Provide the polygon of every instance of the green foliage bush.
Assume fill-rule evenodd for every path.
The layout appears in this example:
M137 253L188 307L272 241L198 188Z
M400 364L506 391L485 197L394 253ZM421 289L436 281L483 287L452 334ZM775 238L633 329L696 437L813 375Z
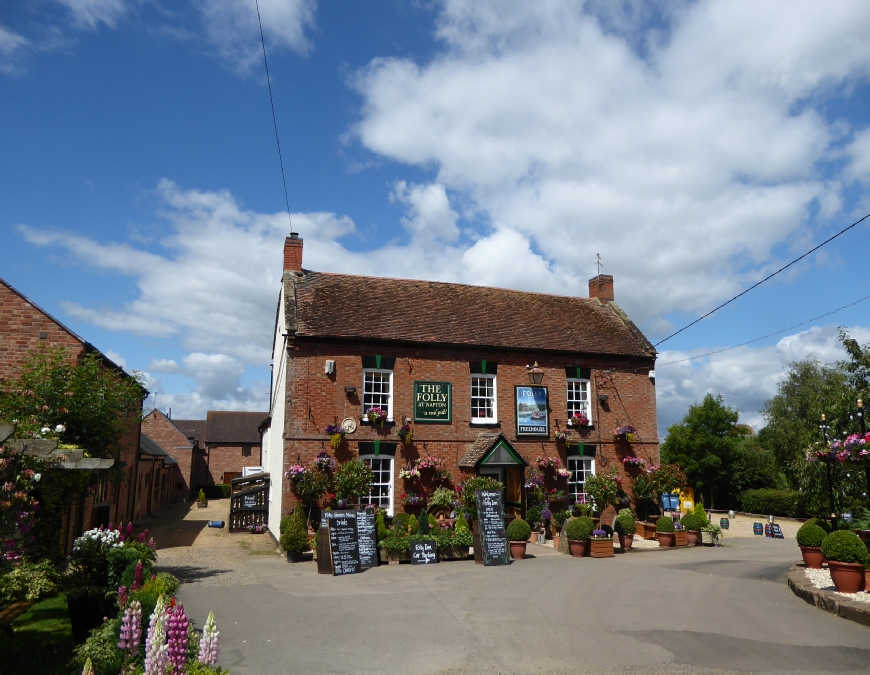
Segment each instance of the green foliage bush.
M205 492L203 488L202 487L199 491L197 498L197 501L202 502L206 501L207 497Z
M458 532L462 530L471 532L467 521L464 516L465 515L460 514L456 520L454 526L454 530Z
M553 514L553 523L560 532L564 523L570 516L570 512L566 510L555 512Z
M854 532L848 531L836 531L827 535L821 544L821 553L825 559L838 562L866 564L868 553L866 546Z
M703 499L701 498L696 504L693 512L701 521L701 528L709 524L707 513L704 507Z
M341 464L334 474L333 485L336 496L345 499L358 499L368 494L374 477L370 467L364 460L356 459ZM309 472L309 474L317 474L320 472Z
M49 561L44 561L37 563L25 562L13 568L7 573L0 577L0 609L14 602L23 600L36 601L56 595L60 581L60 575Z
M534 505L532 506L528 506L526 514L528 521L532 523L542 522L544 520L542 516L544 507L540 505Z
M292 513L282 517L280 521L279 528L279 534L283 534L289 526L291 521L295 517Z
M415 515L410 515L408 522L408 532L410 535L419 534L419 524L418 520Z
M662 516L657 520L656 525L656 532L671 533L675 530L673 519L667 516Z
M420 535L428 535L430 530L429 518L427 516L425 512L422 512L418 520L418 524L417 531Z
M299 481L293 484L293 491L301 500L307 503L313 502L321 498L327 489L329 480L328 475L318 470L307 471Z
M749 513L790 517L801 517L803 510L800 495L797 491L766 489L748 490L742 493L740 497L742 510Z
M460 499L465 510L473 520L477 520L476 491L481 490L503 490L505 485L493 478L481 476L477 476L468 480L462 484Z
M831 533L832 529L831 523L827 520L820 518L812 518L806 521L805 525L810 524L814 524L823 529L826 534Z
M796 539L799 546L810 547L820 547L827 534L822 528L812 522L807 522L800 527L796 535Z
M437 488L428 499L428 506L430 509L437 506L452 509L453 505L456 500L456 494L454 490L442 486Z
M279 542L280 548L286 552L302 553L307 552L310 548L306 525L303 518L300 518L295 511L287 528L281 535ZM298 511L302 511L297 507Z
M379 511L376 517L376 530L377 540L379 543L383 541L387 538L388 534L388 530L385 523L385 517L383 511Z
M397 514L394 516L392 526L393 530L398 534L405 535L408 533L409 529L410 514L402 512Z
M687 513L681 518L681 522L685 528L685 529L695 531L700 531L702 527L706 524L706 520L702 521L695 513Z
M566 535L569 540L582 541L590 538L595 526L593 520L585 515L569 521L566 531Z
M524 519L517 518L512 521L509 524L506 531L507 539L510 541L527 541L531 534L531 527Z
M617 533L624 536L634 536L636 529L636 522L630 510L626 509L622 509L616 519L614 528Z

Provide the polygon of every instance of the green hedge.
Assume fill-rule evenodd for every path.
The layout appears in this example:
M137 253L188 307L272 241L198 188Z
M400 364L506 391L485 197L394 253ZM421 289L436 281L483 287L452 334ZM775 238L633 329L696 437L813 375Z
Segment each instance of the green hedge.
M216 485L204 486L202 489L204 492L207 499L216 499L227 498L231 496L231 485L227 484L214 484Z
M765 488L745 491L740 496L741 507L744 512L763 515L771 515L789 517L801 517L803 513L803 505L798 492L791 490L781 490Z

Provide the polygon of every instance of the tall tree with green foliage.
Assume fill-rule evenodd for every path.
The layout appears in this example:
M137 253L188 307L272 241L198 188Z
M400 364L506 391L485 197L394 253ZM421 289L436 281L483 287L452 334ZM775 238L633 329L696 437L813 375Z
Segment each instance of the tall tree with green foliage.
M690 406L687 414L680 423L671 426L668 430L668 435L661 447L662 463L676 463L685 471L688 483L699 493L709 495L711 508L715 508L716 502L727 498L730 490L730 467L738 440L734 428L739 416L736 410L725 405L722 395L713 396L708 393L701 403Z

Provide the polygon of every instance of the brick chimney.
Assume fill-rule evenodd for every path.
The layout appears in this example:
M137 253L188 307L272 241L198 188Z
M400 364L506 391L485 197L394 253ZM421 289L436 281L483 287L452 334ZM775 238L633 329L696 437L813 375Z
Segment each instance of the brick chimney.
M284 254L284 271L288 271L301 272L302 268L303 244L303 239L299 238L297 233L291 232L290 236L285 239Z
M612 275L599 275L589 280L588 285L590 298L598 298L601 302L614 301L614 284Z

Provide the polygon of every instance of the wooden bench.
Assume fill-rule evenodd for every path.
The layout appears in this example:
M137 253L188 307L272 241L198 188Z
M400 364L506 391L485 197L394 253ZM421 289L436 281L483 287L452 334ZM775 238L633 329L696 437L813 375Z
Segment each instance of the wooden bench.
M12 604L0 611L0 626L6 633L10 639L13 635L12 624L17 618L28 610L34 603L33 601L20 601Z

